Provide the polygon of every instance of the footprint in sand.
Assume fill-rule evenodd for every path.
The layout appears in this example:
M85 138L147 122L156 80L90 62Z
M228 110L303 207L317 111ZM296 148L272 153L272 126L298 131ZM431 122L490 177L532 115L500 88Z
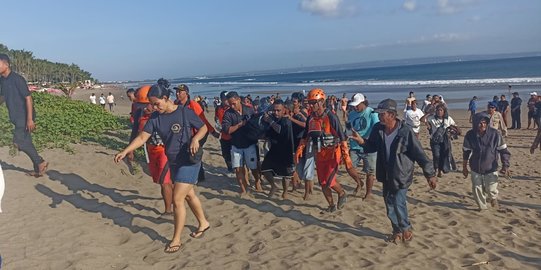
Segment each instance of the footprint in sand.
M447 225L450 226L455 226L459 223L456 221L452 221Z
M470 230L469 235L472 239L474 243L478 244L482 243L481 235L480 234L476 232L471 232Z
M278 231L274 230L270 232L272 233L271 234L273 238L273 239L277 239L277 238L281 237L281 235Z
M259 251L263 249L264 249L265 245L263 242L258 242L252 246L249 250L250 255L251 254Z

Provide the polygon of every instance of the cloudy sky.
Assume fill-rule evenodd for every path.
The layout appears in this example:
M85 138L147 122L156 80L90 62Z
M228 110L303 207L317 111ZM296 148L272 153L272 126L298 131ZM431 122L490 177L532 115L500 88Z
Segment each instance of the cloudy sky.
M0 31L0 42L13 49L31 50L37 57L59 62L76 63L102 81L151 79L160 77L173 78L185 76L360 62L382 60L440 56L507 53L541 51L541 0L396 0L392 1L370 0L214 0L175 1L103 0L84 1L66 0L45 1L37 0L19 0L2 2L3 27Z

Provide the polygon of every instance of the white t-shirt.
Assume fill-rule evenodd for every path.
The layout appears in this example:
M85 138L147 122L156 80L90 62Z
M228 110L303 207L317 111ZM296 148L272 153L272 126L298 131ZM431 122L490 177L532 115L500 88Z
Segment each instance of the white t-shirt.
M395 138L398 132L398 128L399 130L398 126L390 135L384 134L385 140L386 152L387 162L389 159L390 155L390 151L391 145Z
M106 104L105 97L101 96L99 98L99 103L103 105L104 104Z
M88 97L90 98L91 105L92 104L96 104L96 96L95 95L93 96Z
M420 119L424 116L424 114L421 110L417 108L415 111L411 110L411 109L406 111L404 115L405 121L408 126L412 127L412 128L415 133L419 133L421 123Z
M114 96L112 95L108 95L107 98L107 103L110 104L114 103Z
M432 135L436 130L439 127L443 124L443 128L448 128L449 126L456 125L455 121L449 116L448 118L444 119L437 119L433 116L435 115L432 115L428 117L427 121L430 126L431 134L429 135Z

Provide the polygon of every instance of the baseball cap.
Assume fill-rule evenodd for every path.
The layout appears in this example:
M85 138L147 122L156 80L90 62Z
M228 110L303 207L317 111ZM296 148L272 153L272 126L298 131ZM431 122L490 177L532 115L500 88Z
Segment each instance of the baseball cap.
M497 108L497 106L496 102L490 101L492 102L488 102L488 106L489 108L494 107L492 108Z
M379 103L377 107L374 111L378 113L381 113L389 111L397 111L397 102L391 99L385 99Z
M222 91L220 94L220 99L226 99L226 97L228 93L228 91Z
M183 84L179 84L178 86L173 88L174 90L179 91L187 91L185 92L189 93L189 89L187 85Z
M536 93L538 92L531 92L530 95L535 96L539 95Z
M360 104L360 103L365 101L365 96L363 94L359 93L358 93L354 95L351 102L350 101L348 105L352 106L356 106Z
M519 95L519 93L518 92L514 92L511 94L515 95Z

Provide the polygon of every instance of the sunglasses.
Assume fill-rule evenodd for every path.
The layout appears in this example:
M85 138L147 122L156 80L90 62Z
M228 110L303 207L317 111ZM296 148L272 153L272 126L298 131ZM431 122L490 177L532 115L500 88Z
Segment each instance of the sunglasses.
M316 100L310 100L306 102L310 105L318 104L317 103L319 102Z

